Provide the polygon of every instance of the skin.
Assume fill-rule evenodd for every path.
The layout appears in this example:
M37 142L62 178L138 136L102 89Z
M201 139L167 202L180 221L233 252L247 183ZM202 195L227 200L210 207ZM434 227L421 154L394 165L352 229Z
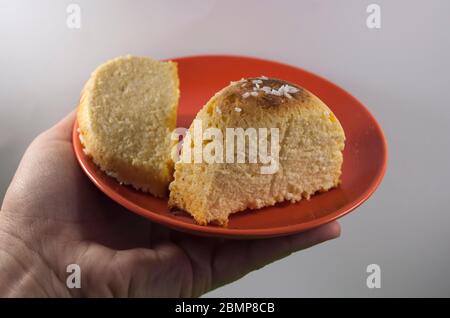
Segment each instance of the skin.
M83 173L75 159L71 142L71 130L76 114L72 113L57 124L37 137L28 148L22 159L3 201L0 214L0 296L15 297L171 297L196 297L222 285L235 281L250 272L292 253L340 236L339 224L334 222L300 234L279 238L255 240L229 240L195 237L170 230L129 212L106 197L93 185ZM81 289L66 288L67 264L77 263L81 269Z

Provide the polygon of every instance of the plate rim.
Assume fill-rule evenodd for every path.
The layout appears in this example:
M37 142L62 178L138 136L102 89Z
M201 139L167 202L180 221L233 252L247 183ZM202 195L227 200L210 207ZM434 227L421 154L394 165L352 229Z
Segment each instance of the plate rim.
M84 172L95 185L105 194L114 201L131 211L148 219L176 230L204 236L211 236L243 239L264 238L290 235L302 232L329 223L346 215L367 201L380 185L385 175L387 169L388 155L388 147L386 138L381 126L376 119L364 104L346 90L336 84L321 76L299 67L268 59L241 55L213 54L209 55L192 55L169 58L163 60L170 60L174 61L195 59L214 58L248 59L263 62L267 62L295 69L313 76L323 81L344 93L356 104L361 108L374 125L379 136L381 136L381 143L383 152L382 156L383 160L379 173L376 175L367 188L357 199L348 203L331 213L313 220L306 222L274 227L257 229L236 229L211 225L204 226L193 223L189 223L174 219L150 210L143 208L119 194L96 178L87 166L85 161L90 159L84 155L78 134L78 123L75 118L72 131L72 145L78 162Z

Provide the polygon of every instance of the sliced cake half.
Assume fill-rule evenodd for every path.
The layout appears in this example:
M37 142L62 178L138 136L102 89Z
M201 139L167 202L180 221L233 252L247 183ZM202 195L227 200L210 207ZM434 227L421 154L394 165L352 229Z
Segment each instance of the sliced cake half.
M287 200L294 202L307 198L319 191L326 191L338 185L340 181L345 135L339 121L327 106L318 98L308 91L294 84L276 79L263 77L248 79L233 83L213 96L197 115L182 146L181 159L175 165L175 179L170 185L169 207L188 211L199 224L217 223L226 226L230 214L248 209L257 209ZM215 143L221 136L217 133L205 133L210 127L220 130L224 143L222 148ZM246 144L239 149L238 135L243 133ZM250 143L250 136L257 134L258 143ZM269 156L272 150L279 150L272 152L271 161L264 157L264 147ZM215 160L204 158L200 163L199 150L203 156L213 156ZM200 147L194 136L204 136ZM234 133L231 139L228 135L232 128ZM267 138L259 132L266 130ZM261 139L266 139L266 143L258 144ZM227 149L235 149L231 156ZM258 154L255 161L255 146Z
M128 184L159 197L167 196L168 184L173 178L173 164L170 154L171 143L170 135L176 124L176 115L179 97L179 82L176 62L163 62L144 57L127 56L113 59L98 67L93 73L83 89L77 116L80 138L86 152L102 170L122 183Z

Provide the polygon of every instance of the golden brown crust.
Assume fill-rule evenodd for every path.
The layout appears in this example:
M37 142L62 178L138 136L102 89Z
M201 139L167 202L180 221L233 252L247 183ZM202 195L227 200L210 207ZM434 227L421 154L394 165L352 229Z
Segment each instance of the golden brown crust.
M299 101L304 104L312 95L306 90L296 85L283 80L272 78L267 79L257 78L250 78L243 81L233 82L217 94L219 104L225 107L228 105L240 105L245 107L246 105L265 108L280 107L288 107L292 105L298 105ZM288 86L296 88L297 92L279 96L265 92L261 90L264 87L269 87L277 92L282 86ZM251 93L256 92L258 96L251 96L245 97L247 93ZM259 90L255 85L254 81L262 81L258 84Z

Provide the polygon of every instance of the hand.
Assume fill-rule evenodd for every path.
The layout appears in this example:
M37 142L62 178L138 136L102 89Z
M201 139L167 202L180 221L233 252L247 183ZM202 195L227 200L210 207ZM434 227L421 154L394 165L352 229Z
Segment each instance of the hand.
M296 235L280 238L238 241L196 237L175 232L129 212L106 197L84 175L75 159L71 142L71 131L75 115L72 113L56 125L36 138L26 151L2 204L0 216L0 296L48 296L52 297L87 296L107 297L150 296L198 296L222 285L233 281L258 268L297 251L339 236L340 228L336 222ZM66 267L73 262L81 267L81 289L68 289L66 285L67 276Z

